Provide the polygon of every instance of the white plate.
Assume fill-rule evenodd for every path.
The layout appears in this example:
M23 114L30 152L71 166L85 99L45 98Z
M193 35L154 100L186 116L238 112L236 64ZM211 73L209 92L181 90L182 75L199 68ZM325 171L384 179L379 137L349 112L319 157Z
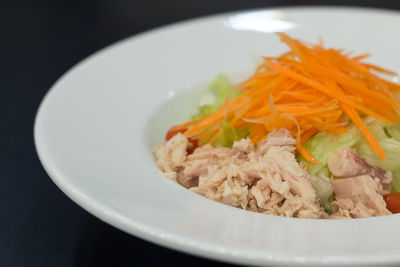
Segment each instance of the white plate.
M191 89L212 80L217 74L251 73L255 66L255 59L263 55L276 55L287 49L272 32L286 31L293 36L315 42L320 36L328 46L373 53L372 62L394 69L400 69L399 42L400 17L398 13L369 9L329 8L289 8L225 14L187 21L158 29L124 40L89 57L66 73L51 89L40 106L35 123L35 140L39 156L50 177L70 198L94 215L120 229L149 241L181 251L205 257L234 263L284 266L293 265L391 265L400 264L400 215L354 220L321 220L291 219L248 212L205 199L162 177L153 162L151 147L162 141L166 129L173 124L186 119L198 93Z

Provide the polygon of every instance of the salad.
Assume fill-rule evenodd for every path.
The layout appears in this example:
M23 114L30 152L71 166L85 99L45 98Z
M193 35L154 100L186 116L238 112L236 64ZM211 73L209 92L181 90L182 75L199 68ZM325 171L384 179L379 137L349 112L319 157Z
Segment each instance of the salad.
M238 84L231 84L225 76L220 76L208 86L199 102L198 112L192 115L188 122L171 127L166 135L166 141L153 149L157 165L166 177L175 181L192 191L213 200L247 210L286 217L344 219L380 216L400 212L400 101L398 97L400 85L385 78L397 75L392 71L364 62L369 54L353 55L341 49L326 48L321 44L309 44L278 32L278 37L288 46L289 51L277 57L264 57L252 76Z

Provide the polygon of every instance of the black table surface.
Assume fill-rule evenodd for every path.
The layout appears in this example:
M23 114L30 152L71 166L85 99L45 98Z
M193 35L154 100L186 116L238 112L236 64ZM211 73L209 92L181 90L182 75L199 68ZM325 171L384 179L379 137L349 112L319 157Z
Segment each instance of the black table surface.
M0 133L0 163L2 174L0 189L0 266L153 266L186 265L229 266L221 263L192 256L152 244L122 232L91 215L73 202L58 189L45 172L38 159L33 142L33 123L38 106L45 93L61 75L75 64L95 51L121 39L155 27L190 18L227 11L291 5L345 5L378 7L396 10L400 10L400 1L360 1L240 0L173 0L117 1L108 0L86 1L14 1L0 0L0 113L4 123Z

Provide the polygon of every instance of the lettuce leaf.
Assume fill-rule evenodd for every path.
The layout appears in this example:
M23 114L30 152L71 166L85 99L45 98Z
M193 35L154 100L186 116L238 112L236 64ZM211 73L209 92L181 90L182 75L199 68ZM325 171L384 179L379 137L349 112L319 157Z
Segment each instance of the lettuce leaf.
M387 137L392 138L395 140L400 141L400 124L396 124L392 125L388 125L384 126L384 130L387 136Z
M224 121L222 125L223 130L221 135L220 136L213 144L213 146L218 147L222 146L225 147L232 147L234 141L238 141L243 138L247 137L249 133L247 128L234 128L228 121Z
M225 103L226 99L233 99L240 94L234 90L233 90L232 86L226 76L219 75L213 82L209 84L199 101L198 107L198 112L191 117L192 120L200 118L215 112ZM237 141L247 136L248 134L248 128L234 128L228 121L222 122L222 133L218 139L213 143L214 146L218 146L231 147L234 141Z
M332 180L331 179L324 175L319 174L321 175L311 175L310 178L310 182L316 193L316 196L320 204L325 210L326 212L331 213L331 203L334 190L334 188L330 180Z
M374 119L367 118L365 121L368 127L377 140L384 151L386 156L386 161L384 162L371 150L367 142L362 138L355 146L357 153L366 159L370 162L375 164L387 171L391 171L393 176L392 191L395 192L400 192L400 124L390 125L384 122Z
M227 77L223 75L219 75L215 80L208 85L204 93L199 100L198 107L198 112L191 117L192 120L200 118L215 112L225 103L226 99L232 99L240 95L232 89L232 86Z
M393 178L391 191L392 193L399 192L400 192L400 167L392 171Z
M360 140L362 136L358 130L355 126L351 125L348 133L338 135L336 134L325 132L321 132L315 135L311 138L305 143L305 148L322 164L320 165L313 164L307 161L300 157L299 159L304 165L308 166L310 175L317 175L322 174L330 177L330 173L327 167L328 158L332 155L336 153L338 149L345 147L353 147Z

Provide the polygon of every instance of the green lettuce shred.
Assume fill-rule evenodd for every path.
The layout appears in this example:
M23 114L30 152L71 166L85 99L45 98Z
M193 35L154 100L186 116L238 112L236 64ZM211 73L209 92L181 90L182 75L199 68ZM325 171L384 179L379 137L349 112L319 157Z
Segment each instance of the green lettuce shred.
M396 124L392 125L389 125L385 127L385 130L388 136L398 141L400 141L400 124Z
M392 188L392 192L400 192L400 133L400 124L391 125L387 123L375 119L371 119L367 118L366 123L371 132L375 137L385 153L386 157L386 161L384 162L371 150L367 142L362 138L354 147L359 154L370 162L375 164L387 171L391 171L393 176Z
M243 138L249 135L248 130L247 128L236 128L236 129L227 121L225 121L222 126L223 130L221 135L220 136L213 144L213 146L218 147L222 147L220 146L227 147L232 147L234 141L238 141Z
M240 94L233 89L231 84L226 76L219 75L215 80L208 85L204 93L199 101L198 109L197 113L192 115L192 120L200 118L215 112L225 103L226 99L234 99ZM224 121L222 125L222 133L218 139L214 141L212 145L218 147L218 146L231 147L234 141L237 141L247 136L248 134L248 128L234 128L228 121Z
M334 188L330 180L332 180L330 178L324 175L320 174L321 175L311 175L310 178L310 182L316 193L316 196L320 204L325 210L326 212L331 213L331 204Z
M320 165L313 164L299 157L300 162L309 167L309 175L321 175L330 176L329 168L328 170L327 166L328 158L332 155L336 154L339 149L345 147L353 147L360 140L362 136L358 130L355 126L351 125L348 133L341 134L339 135L323 131L315 135L311 138L305 143L305 148L322 164Z
M204 93L201 97L199 101L198 108L198 112L190 117L192 120L200 118L215 112L225 103L226 99L233 99L239 95L239 94L232 89L232 85L229 81L227 77L223 75L219 75L215 80L208 85Z

